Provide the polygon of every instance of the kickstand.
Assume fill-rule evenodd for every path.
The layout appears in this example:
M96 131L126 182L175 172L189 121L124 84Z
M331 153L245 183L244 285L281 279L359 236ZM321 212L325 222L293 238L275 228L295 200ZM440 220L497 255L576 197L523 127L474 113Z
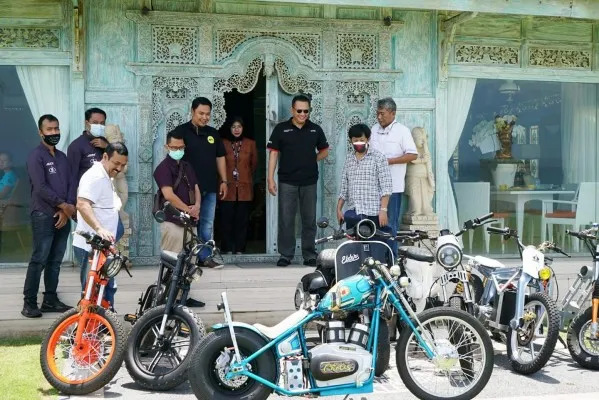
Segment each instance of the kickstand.
M567 345L563 338L562 339L561 335L558 335L558 339L560 342L564 347L565 348L567 348Z

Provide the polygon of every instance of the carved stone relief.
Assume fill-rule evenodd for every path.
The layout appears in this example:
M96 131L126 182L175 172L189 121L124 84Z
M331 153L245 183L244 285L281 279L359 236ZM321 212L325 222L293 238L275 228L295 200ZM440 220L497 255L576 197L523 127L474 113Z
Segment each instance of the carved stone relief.
M169 26L152 26L153 57L154 63L169 64L198 64L198 28L191 27Z
M550 49L544 48L530 48L529 53L529 65L536 66L559 68L570 68L591 69L591 51L579 50Z
M371 34L343 33L337 34L337 67L343 69L375 69L378 67L377 63L378 59L377 52L378 45L377 40L377 35Z
M315 66L321 66L321 33L305 33L283 32L261 31L220 30L217 30L216 35L215 62L221 62L233 55L236 49L249 40L260 37L269 37L282 39L296 48L298 52L305 59L309 61Z
M519 51L520 51L519 47L494 46L486 45L457 44L455 47L455 61L458 63L493 64L512 65L519 65Z
M289 68L282 58L277 58L274 65L277 72L280 85L286 92L291 94L300 92L311 95L312 112L310 118L317 123L322 123L322 82L307 80L305 76L301 75L292 75Z
M152 139L151 144L158 137L158 127L165 117L165 102L174 100L184 101L191 105L192 99L198 96L198 80L193 78L169 77L153 77L152 100Z
M24 28L0 28L0 48L43 48L58 49L60 46L60 29L46 29Z

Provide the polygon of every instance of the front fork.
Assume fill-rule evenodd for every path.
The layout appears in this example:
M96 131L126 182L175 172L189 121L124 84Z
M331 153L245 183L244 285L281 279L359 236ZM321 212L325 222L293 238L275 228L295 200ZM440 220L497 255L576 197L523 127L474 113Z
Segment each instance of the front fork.
M591 335L595 337L599 338L599 325L598 321L599 307L599 279L594 280L594 287L592 295L592 308L591 331Z
M514 318L510 322L510 326L512 330L516 330L520 328L522 324L524 314L524 310L526 294L526 289L532 277L524 272L522 272L518 282L517 288L516 299L516 308Z

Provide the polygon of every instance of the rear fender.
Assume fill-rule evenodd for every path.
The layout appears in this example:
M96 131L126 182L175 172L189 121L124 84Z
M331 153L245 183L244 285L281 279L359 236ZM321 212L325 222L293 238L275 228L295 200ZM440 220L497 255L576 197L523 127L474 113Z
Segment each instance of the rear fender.
M233 322L232 324L234 328L242 329L246 329L251 331L256 334L265 341L265 344L269 343L270 341L271 340L261 333L258 329L251 325L246 323L238 322ZM214 331L222 329L228 329L228 325L227 324L219 323L220 324L216 324L211 327Z

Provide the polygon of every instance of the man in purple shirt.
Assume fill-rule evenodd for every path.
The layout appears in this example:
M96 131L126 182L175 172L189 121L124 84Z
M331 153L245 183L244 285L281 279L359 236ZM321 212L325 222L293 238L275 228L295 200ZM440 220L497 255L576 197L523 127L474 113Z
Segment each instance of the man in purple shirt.
M60 140L60 131L58 119L52 115L42 115L38 122L39 134L43 142L29 154L27 162L27 170L32 189L31 198L31 210L33 241L33 251L28 267L24 285L24 305L21 315L30 318L41 317L42 312L63 312L72 308L59 301L56 292L59 280L60 266L64 256L70 230L68 222L75 211L75 200L72 196L72 175L69 169L68 162L66 155L55 147ZM45 290L41 310L37 307L37 298L42 270L44 273Z

